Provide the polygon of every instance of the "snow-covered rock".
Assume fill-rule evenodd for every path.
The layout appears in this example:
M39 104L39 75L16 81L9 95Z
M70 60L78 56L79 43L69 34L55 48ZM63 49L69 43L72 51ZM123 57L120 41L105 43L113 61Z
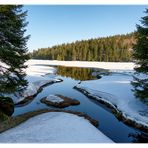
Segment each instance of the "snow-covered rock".
M59 103L65 101L61 98L55 95L51 95L47 96L46 100L49 101L50 101L54 103L56 103L54 102Z
M114 73L113 74L108 76L104 76L100 79L98 80L84 81L80 84L77 85L76 88L80 89L87 92L90 95L94 97L95 97L95 99L101 100L109 104L113 107L122 112L123 116L127 119L129 119L132 121L134 121L139 124L144 126L148 127L148 106L143 103L138 99L136 99L132 91L133 88L130 82L133 78L132 75L127 75L119 73L118 74Z
M67 113L59 112L51 112L49 113L45 113L32 118L18 126L14 128L4 132L0 134L0 143L113 143L113 141L107 137L101 132L87 121L87 120L82 117L78 117L78 116Z
M57 94L58 95L50 95L45 98L43 98L40 100L42 104L43 103L44 103L49 106L54 106L55 107L62 108L67 107L73 105L79 105L80 103L78 100L70 98L69 97Z

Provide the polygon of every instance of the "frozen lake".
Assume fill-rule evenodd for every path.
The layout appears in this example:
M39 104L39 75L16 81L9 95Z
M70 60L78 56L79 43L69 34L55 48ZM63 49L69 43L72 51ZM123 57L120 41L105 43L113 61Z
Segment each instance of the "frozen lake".
M123 143L132 142L141 142L143 141L146 133L144 133L134 128L130 127L126 125L122 122L117 119L113 114L110 109L106 107L106 105L101 104L98 102L89 98L82 93L72 88L75 86L80 82L82 82L86 80L90 80L99 79L100 77L98 73L105 75L109 74L107 70L102 70L95 68L79 68L65 67L60 66L54 68L56 68L57 69L56 74L56 78L59 78L63 80L63 82L55 83L46 87L44 87L43 91L37 95L34 99L29 102L16 106L13 116L38 109L49 108L51 108L40 102L40 99L47 96L51 94L58 94L72 98L76 99L80 101L80 105L67 107L64 109L69 110L84 112L93 118L99 121L99 124L98 129L115 142ZM45 76L48 77L48 75ZM51 77L50 74L49 77ZM42 66L44 65L39 65ZM53 108L55 107L50 107Z

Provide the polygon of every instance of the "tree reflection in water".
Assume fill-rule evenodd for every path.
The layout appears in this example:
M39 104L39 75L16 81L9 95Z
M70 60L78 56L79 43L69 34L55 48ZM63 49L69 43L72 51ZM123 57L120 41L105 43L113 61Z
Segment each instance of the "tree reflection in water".
M72 79L84 81L85 80L91 80L96 79L96 76L94 76L93 77L92 72L96 71L100 71L99 70L91 68L84 68L74 67L70 67L58 66L57 69L57 74L62 76L69 77L74 78Z

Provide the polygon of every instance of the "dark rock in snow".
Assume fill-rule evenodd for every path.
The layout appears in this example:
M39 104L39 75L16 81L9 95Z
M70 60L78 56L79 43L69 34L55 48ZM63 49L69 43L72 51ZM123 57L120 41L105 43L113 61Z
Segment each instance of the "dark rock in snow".
M9 116L11 116L13 114L14 110L14 105L13 100L9 97L0 97L0 111Z

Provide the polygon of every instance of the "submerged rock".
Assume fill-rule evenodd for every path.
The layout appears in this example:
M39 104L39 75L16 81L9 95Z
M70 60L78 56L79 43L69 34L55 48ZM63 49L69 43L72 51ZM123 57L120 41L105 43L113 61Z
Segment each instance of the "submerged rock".
M79 105L80 103L78 100L69 98L69 97L64 96L60 95L49 95L48 97L44 98L41 99L41 102L46 104L47 105L56 107L61 108L67 107L71 105Z
M13 114L14 110L14 105L13 100L9 97L0 97L0 111L9 116L11 116Z

